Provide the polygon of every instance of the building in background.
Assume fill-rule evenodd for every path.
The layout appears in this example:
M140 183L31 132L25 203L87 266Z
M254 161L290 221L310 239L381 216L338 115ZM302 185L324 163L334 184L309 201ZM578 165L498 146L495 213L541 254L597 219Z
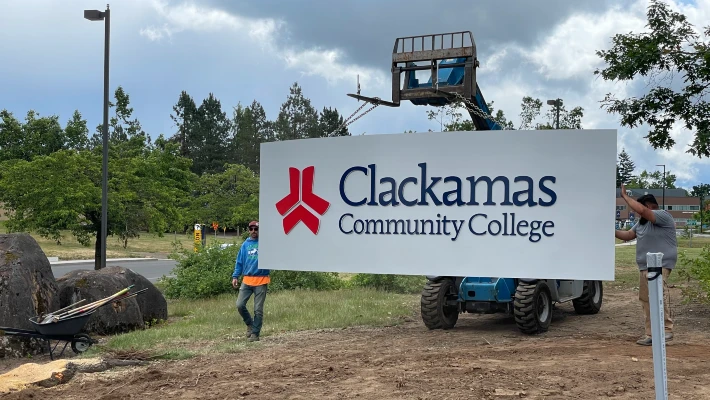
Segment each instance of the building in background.
M689 220L694 220L693 215L700 211L700 198L689 196L686 190L682 189L665 189L665 209L674 217L677 227L682 227L686 226ZM621 196L620 188L616 188L616 219L618 223L634 223L639 219L638 215L629 215L634 212L628 206ZM631 189L627 188L626 190L630 197L636 199L645 194L651 194L655 196L659 204L659 208L663 208L663 189ZM710 221L703 221L705 225Z

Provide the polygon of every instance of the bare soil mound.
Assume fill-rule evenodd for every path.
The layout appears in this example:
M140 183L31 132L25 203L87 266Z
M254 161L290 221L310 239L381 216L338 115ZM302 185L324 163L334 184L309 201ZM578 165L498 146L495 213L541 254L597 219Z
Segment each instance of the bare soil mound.
M605 302L599 315L577 316L570 303L557 306L550 332L533 336L520 334L511 317L500 315L462 315L456 328L449 331L428 331L417 316L400 326L385 328L360 328L304 332L264 338L245 352L201 357L179 361L159 361L143 367L117 368L96 374L78 374L69 383L46 389L34 389L8 395L6 399L45 398L82 399L166 398L187 399L372 399L594 399L599 398L654 399L652 348L634 344L643 331L643 324L636 292L605 289ZM672 308L677 328L675 338L667 345L667 366L670 399L710 399L710 314L707 309L696 305L681 305L678 293L674 290Z

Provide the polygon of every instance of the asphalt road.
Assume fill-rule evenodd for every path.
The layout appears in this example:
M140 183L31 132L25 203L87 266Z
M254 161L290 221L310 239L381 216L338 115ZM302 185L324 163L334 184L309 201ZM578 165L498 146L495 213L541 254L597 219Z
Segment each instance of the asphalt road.
M147 260L133 260L129 261L121 260L107 260L107 266L121 266L130 269L146 278L151 282L155 282L164 275L171 276L172 271L176 264L174 260L149 259ZM81 269L92 270L94 266L93 260L89 261L52 263L52 271L56 279L73 270L77 270Z

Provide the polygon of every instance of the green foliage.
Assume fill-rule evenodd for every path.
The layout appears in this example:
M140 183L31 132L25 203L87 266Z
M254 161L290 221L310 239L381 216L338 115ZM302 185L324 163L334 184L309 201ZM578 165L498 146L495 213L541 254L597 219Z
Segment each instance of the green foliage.
M20 158L3 161L0 171L0 199L9 217L7 226L10 231L35 231L60 243L62 230L69 230L82 245L90 246L92 237L98 237L101 225L102 154L100 148L88 149L61 149L46 155L36 155L29 160ZM108 235L117 235L126 247L128 239L137 237L141 231L155 232L159 236L169 230L175 230L182 218L181 201L188 196L196 178L189 170L191 161L178 155L178 146L161 142L161 146L149 146L135 121L127 128L116 125L109 150L108 211ZM78 134L87 131L75 120L70 130ZM121 107L127 107L121 91L117 91ZM100 240L96 240L96 260L98 265ZM123 118L127 118L128 111L118 110ZM84 143L83 139L74 137L73 142Z
M641 77L648 77L650 89L644 96L618 99L610 92L601 102L608 112L620 115L622 125L632 128L646 124L651 128L645 137L654 149L671 149L676 143L670 132L676 122L682 123L682 129L695 132L695 138L686 152L699 157L710 156L710 103L705 99L710 91L710 44L700 39L700 35L683 14L671 10L671 6L659 0L652 0L647 11L647 32L639 33L617 34L612 39L613 47L609 50L596 51L597 55L607 63L605 68L595 70L594 74L611 81L629 81ZM710 35L710 26L703 29L705 35ZM673 82L674 75L683 81Z
M681 288L686 302L693 301L698 301L703 303L710 304L710 245L705 245L698 257L691 258L684 252L679 253L678 264L678 270L679 276L692 283L687 287Z
M542 108L542 100L528 96L522 98L520 118L521 116L521 124L520 129L531 130L544 130L555 129L557 125L557 113L556 106L551 105L546 114L547 122L543 123L535 122L536 118L540 115ZM559 110L559 129L582 129L581 121L584 115L584 109L578 106L568 111L562 103Z
M330 272L304 271L271 270L271 283L269 286L269 291L292 290L298 289L315 290L337 290L345 287L344 282L340 277L338 273Z
M231 282L231 275L234 269L235 262L239 249L239 244L236 243L223 249L216 243L205 247L198 247L197 253L192 249L176 249L170 257L177 258L177 264L174 270L175 277L164 278L165 296L171 298L199 299L212 297L220 294L234 292Z
M428 120L434 120L440 122L441 130L445 132L462 131L474 131L475 127L470 117L464 118L460 108L460 104L446 104L448 105L438 107L434 110L427 111ZM494 111L493 102L487 104L489 112L502 127L503 129L510 130L514 129L512 122L507 120L503 111L501 110ZM444 122L446 117L449 122Z
M401 275L379 274L371 274L362 273L354 275L350 280L348 284L352 287L373 288L379 290L404 294L409 294L420 293L426 281L424 276Z
M171 256L177 260L174 278L165 278L162 284L165 288L165 295L169 298L179 298L196 299L207 298L227 293L235 293L236 289L231 286L232 275L241 243L234 243L222 249L219 244L214 244L204 247L198 247L197 253L192 249L176 248ZM335 290L345 287L344 282L337 273L301 271L272 270L270 274L271 280L268 291L273 292L284 290L306 289L311 290Z
M617 167L617 179L616 188L621 187L621 183L628 184L633 177L633 173L635 169L635 164L632 160L629 154L623 148L620 154L619 152Z
M658 171L649 172L644 170L637 175L633 175L630 180L626 183L626 187L630 189L634 188L655 189L662 189L664 186L663 171ZM670 189L675 188L676 175L666 170L665 181L665 188Z
M192 216L198 221L208 224L216 222L221 226L226 226L230 228L235 228L239 226L245 226L252 220L258 219L259 177L250 169L242 165L226 164L223 173L205 173L200 177L198 191L193 200L193 209Z

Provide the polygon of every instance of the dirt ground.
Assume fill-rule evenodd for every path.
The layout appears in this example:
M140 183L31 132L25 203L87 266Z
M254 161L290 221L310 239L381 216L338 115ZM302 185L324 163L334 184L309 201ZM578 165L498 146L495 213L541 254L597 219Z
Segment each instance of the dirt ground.
M517 398L540 399L593 399L597 398L654 399L652 348L636 345L635 340L644 332L636 291L620 291L605 286L605 302L600 313L593 316L576 316L570 303L557 306L550 332L530 337L519 333L512 319L504 315L480 315L462 314L455 329L448 331L428 331L416 315L403 325L385 328L359 328L299 333L263 338L258 347L241 353L197 358L179 361L158 361L147 366L116 368L102 373L78 374L69 383L46 389L32 389L6 395L0 399L90 399L95 400L151 398L198 399L506 399ZM697 306L680 305L680 293L673 289L672 308L676 324L676 337L666 345L669 399L710 399L710 310Z

